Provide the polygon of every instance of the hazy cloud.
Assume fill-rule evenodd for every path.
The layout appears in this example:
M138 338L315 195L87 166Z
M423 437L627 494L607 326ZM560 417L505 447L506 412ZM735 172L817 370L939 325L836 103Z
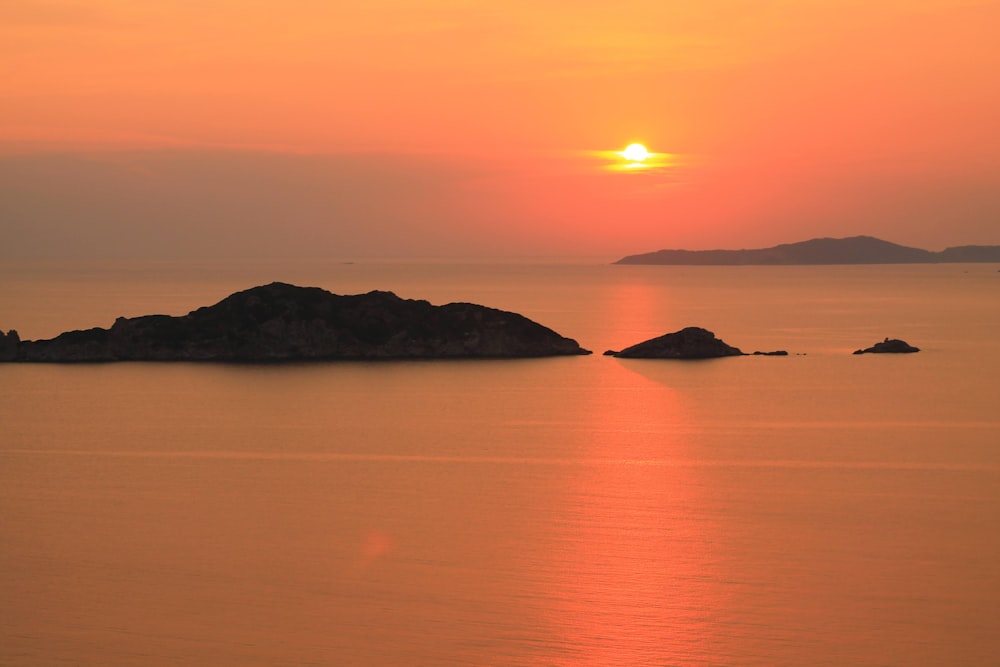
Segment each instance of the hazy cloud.
M418 248L429 253L453 251L462 234L449 210L446 193L475 172L439 161L372 155L311 156L262 153L185 150L159 150L112 153L60 153L0 156L0 256L9 257L347 256L404 254Z
M105 23L108 19L108 15L92 3L54 0L5 0L0 6L0 25L12 26L66 26L97 25Z

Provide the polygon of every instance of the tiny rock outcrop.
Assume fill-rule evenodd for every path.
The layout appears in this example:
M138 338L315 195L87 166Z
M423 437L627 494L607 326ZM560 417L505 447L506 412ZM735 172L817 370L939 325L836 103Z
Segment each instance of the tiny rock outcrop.
M590 354L575 342L519 314L467 303L434 306L426 301L403 299L390 292L376 291L361 295L340 296L316 287L301 287L277 282L235 293L212 306L202 307L184 316L153 315L117 319L110 328L66 332L50 340L20 341L10 361L37 362L174 361L282 361L330 359L501 358L539 357ZM6 350L6 337L0 349Z
M740 349L729 345L719 339L710 331L697 327L688 327L681 330L642 342L619 351L606 351L605 355L623 358L693 359L703 359L745 355Z
M920 352L919 348L910 345L903 340L895 339L890 339L887 337L882 341L868 348L856 350L852 353L856 355L868 353L909 353Z

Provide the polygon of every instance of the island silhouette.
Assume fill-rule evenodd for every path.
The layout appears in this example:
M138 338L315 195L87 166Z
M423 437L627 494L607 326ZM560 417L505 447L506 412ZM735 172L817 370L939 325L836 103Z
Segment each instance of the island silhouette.
M152 315L117 319L109 329L97 328L65 332L50 340L21 341L15 330L0 335L0 361L38 362L173 361L285 361L335 359L502 358L540 357L590 354L575 342L521 315L475 304L457 303L435 306L424 300L404 299L384 290L357 295L337 295L317 287L303 287L277 282L232 294L215 305L199 308L184 316Z
M214 305L199 308L183 316L149 315L131 318L119 317L111 327L68 331L48 340L21 340L16 330L0 334L0 362L222 361L235 362L269 362L321 360L431 359L548 357L591 354L573 340L519 314L469 303L453 303L435 306L424 300L403 299L388 290L343 296L322 289L276 282L234 293ZM604 352L606 356L646 359L700 359L748 355L700 327L688 327L623 348ZM920 350L901 340L885 338L882 342L853 354L916 352ZM785 350L753 353L753 355L788 356Z
M969 245L950 247L938 252L904 246L869 236L862 235L844 238L821 238L757 249L723 250L697 250L665 249L652 252L626 256L613 264L640 265L832 265L855 264L968 263L1000 262L1000 246Z

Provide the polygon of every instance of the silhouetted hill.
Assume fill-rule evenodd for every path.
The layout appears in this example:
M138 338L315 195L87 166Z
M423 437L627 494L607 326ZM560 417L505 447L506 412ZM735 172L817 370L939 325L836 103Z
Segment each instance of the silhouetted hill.
M45 362L79 362L133 360L158 361L273 361L321 359L446 358L506 358L590 354L574 341L520 315L465 302L434 306L426 301L403 299L390 292L376 291L360 295L340 296L320 289L274 283L235 293L212 306L202 307L184 316L151 315L133 318L118 318L110 329L98 328L66 332L51 340L20 341L15 331L0 337L0 361Z
M738 348L734 347L715 337L714 333L699 327L687 327L679 331L667 334L635 344L620 351L607 350L604 355L625 358L686 359L706 359L730 356L741 356L745 354Z
M845 264L888 264L970 262L1000 262L1000 246L964 246L954 247L938 252L903 246L868 236L856 236L841 239L823 238L759 249L723 250L661 250L649 253L628 256L618 260L615 264L694 265L822 265Z

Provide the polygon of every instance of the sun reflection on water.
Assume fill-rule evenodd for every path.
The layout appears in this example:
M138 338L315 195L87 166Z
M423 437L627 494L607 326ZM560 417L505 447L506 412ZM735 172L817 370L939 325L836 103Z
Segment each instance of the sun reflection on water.
M699 662L712 657L713 614L722 606L717 572L718 530L704 517L704 497L711 492L697 467L672 464L691 459L689 440L697 434L697 425L678 390L649 378L637 382L635 373L618 360L608 360L600 372L599 390L591 396L587 411L590 430L583 451L589 464L576 469L566 481L563 506L557 513L551 571L544 595L555 601L547 621L562 650L554 665L662 664L666 656L673 663ZM633 320L648 312L647 293L623 287L621 307Z

